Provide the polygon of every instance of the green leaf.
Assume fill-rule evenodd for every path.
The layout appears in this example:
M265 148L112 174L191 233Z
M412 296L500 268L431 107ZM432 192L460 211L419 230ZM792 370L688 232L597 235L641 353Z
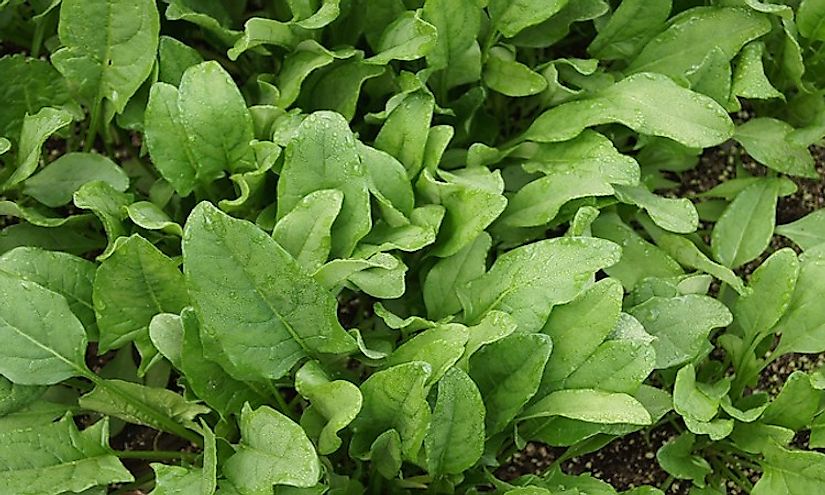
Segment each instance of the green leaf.
M649 277L664 278L681 275L683 271L677 262L662 250L645 239L626 223L614 212L602 213L592 224L592 231L595 236L609 240L622 246L622 253L620 261L604 271L611 277L618 279L627 290L631 290L642 280Z
M683 417L698 421L707 422L711 421L716 415L722 399L727 393L731 383L723 380L713 385L708 385L704 383L697 383L695 368L691 363L680 369L677 373L673 391L674 409Z
M180 225L172 220L164 211L153 203L146 201L140 201L126 206L127 213L131 221L140 227L149 230L158 230L181 237L182 235L182 229Z
M393 60L411 61L424 57L432 50L436 43L437 32L435 27L421 18L421 11L407 11L400 15L390 24L384 30L379 39L376 48L377 54L365 60L366 63L384 65Z
M4 154L10 150L12 145L10 141L4 137L0 137L0 155Z
M497 46L491 49L484 67L483 80L488 87L507 96L514 97L528 96L540 93L547 88L547 80L540 74L534 71L527 66L515 60L515 55L504 47Z
M34 115L26 115L23 120L17 153L16 169L3 185L4 190L15 186L30 177L36 170L40 162L42 146L51 135L70 124L73 116L66 111L45 106Z
M732 308L736 323L744 332L745 340L754 342L759 340L767 334L787 311L791 302L800 271L800 265L795 252L789 248L784 248L774 253L757 268L751 276L749 286L752 291L739 297Z
M790 239L804 251L819 245L825 243L825 209L819 209L791 223L777 226L775 230L776 233Z
M672 234L664 234L656 242L665 252L682 265L699 270L714 276L732 287L740 294L746 293L746 289L743 282L737 277L735 273L728 268L711 261L695 244L688 239L684 237Z
M766 76L762 58L766 46L761 42L753 41L744 46L737 60L733 75L733 80L731 90L732 94L751 99L761 99L784 98L781 92L777 90Z
M789 495L805 493L814 493L825 481L825 454L817 452L809 452L787 449L770 442L763 451L764 460L760 461L763 471L763 475L756 484L751 493L755 495Z
M772 169L785 174L810 178L815 178L819 176L814 167L814 160L806 146L794 143L789 137L795 128L784 122L773 118L762 117L752 119L745 123L737 126L734 137L754 159Z
M197 50L189 46L174 38L167 36L160 36L158 51L158 80L175 86L179 86L183 75L188 68L203 62L203 58Z
M83 326L74 315L64 297L33 282L14 277L4 272L0 272L0 300L5 301L0 307L0 340L5 343L0 350L0 373L15 383L26 385L51 385L72 377L88 374L84 361L87 339Z
M491 19L496 29L506 37L513 37L525 28L539 24L560 11L568 2L567 0L552 0L548 1L536 0L517 0L513 1L501 0L491 0L488 7Z
M301 39L299 35L294 31L290 24L275 20L258 17L253 17L246 21L242 36L235 41L233 46L228 50L227 55L231 61L237 60L241 54L251 49L264 45L274 45L288 49L292 49Z
M310 406L304 409L301 423L305 430L309 430L309 425L313 423L320 423L317 446L319 454L326 455L333 453L341 446L342 442L338 436L338 432L348 426L357 416L361 408L363 400L361 393L357 386L347 381L341 380L330 380L318 361L309 361L296 372L295 384L296 390L310 402Z
M823 394L821 390L817 390L812 383L810 375L800 371L794 371L784 384L781 391L765 410L761 418L764 423L780 426L796 431L810 428L813 420L819 409L819 404Z
M346 353L355 350L355 343L337 322L335 297L320 286L269 236L249 222L233 219L207 203L201 203L194 209L187 222L183 240L184 267L190 295L202 325L202 337L207 357L219 363L233 377L240 380L278 379L303 357L320 353Z
M153 85L146 111L146 124L147 144L153 160L164 178L172 184L180 195L187 196L198 183L207 184L223 176L225 171L235 173L253 170L255 166L254 155L250 143L254 137L253 122L242 95L228 73L217 62L205 62L188 68L183 74L179 90L165 83L157 83Z
M136 383L112 379L107 380L98 378L95 382L95 389L78 399L81 408L116 417L127 422L146 426L171 433L180 434L182 427L193 430L197 428L193 422L195 416L209 413L211 409L187 400L170 390L150 387ZM185 438L194 436L187 434Z
M390 154L403 164L409 178L415 177L423 166L424 157L435 103L431 95L422 91L416 91L404 97L402 101L392 110L375 139L375 147Z
M499 311L494 310L489 312L481 321L478 325L468 327L468 336L464 353L456 366L465 371L469 369L469 358L477 351L485 345L498 341L511 334L516 330L517 326L514 320L509 314Z
M531 399L538 389L544 368L552 349L551 339L544 334L516 333L486 346L471 356L469 374L478 387L484 402L487 413L485 418L486 434L488 438L504 429L519 413L524 405Z
M476 63L479 71L481 63L480 50L478 50L476 41L481 25L481 13L476 2L472 0L425 0L422 12L422 18L436 28L438 35L435 44L426 56L428 65L432 69L444 71L442 85L448 89L462 79L459 67L468 57ZM470 70L472 79L478 80L478 72ZM477 52L477 59L472 55Z
M663 30L666 21L670 13L672 1L668 0L653 2L642 0L626 0L621 3L608 20L599 30L597 35L588 47L588 52L601 60L628 59L640 51L650 39Z
M34 403L43 395L46 390L46 386L22 385L13 383L5 377L0 376L0 419L0 431L7 421L6 416L21 410Z
M390 429L394 429L400 434L403 456L408 460L417 459L430 421L431 412L426 400L427 391L424 384L430 376L431 368L426 362L412 362L399 365L374 373L360 386L363 397L363 405L359 414L352 424L353 437L350 447L351 456L364 458L370 447L379 436Z
M698 214L692 202L687 198L667 198L656 195L643 186L632 187L619 185L615 188L617 199L626 203L634 204L645 210L653 221L660 227L671 232L682 233L691 233L697 229L699 222Z
M797 26L801 35L811 40L825 41L825 3L821 0L802 0L797 11Z
M700 66L712 50L719 50L725 60L730 61L745 44L769 32L771 28L771 24L767 16L748 8L706 7L697 7L685 11L674 17L669 21L667 29L656 36L643 48L627 69L629 73L652 72L663 74L677 80L684 78L689 72Z
M67 416L58 422L41 426L0 433L0 482L5 490L16 495L57 495L66 492L81 492L92 487L113 483L133 481L133 477L106 445L108 438L108 422L104 420L82 432L78 431L71 417Z
M439 319L449 315L458 313L461 309L458 294L460 288L470 281L483 275L486 270L486 258L492 242L489 235L482 232L472 243L468 244L456 253L450 256L438 260L429 271L425 277L423 285L423 296L429 318L434 319Z
M519 325L519 330L523 332L536 332L542 327L553 306L572 301L590 282L591 276L597 271L618 261L620 254L620 248L611 242L594 238L554 238L522 246L499 256L492 268L484 275L468 283L459 293L467 322L478 321L490 310L498 309L511 314Z
M207 359L204 355L204 349L201 341L200 330L196 315L190 308L185 308L181 314L178 324L182 326L183 333L180 348L180 358L178 367L186 379L187 389L226 418L238 412L244 404L258 406L266 401L266 395L257 388L254 383L238 381L229 376L219 365Z
M425 437L425 447L428 472L435 476L446 474L459 474L473 466L483 453L484 441L484 425L485 411L481 395L472 379L463 371L452 367L438 383L438 394L433 411L431 421Z
M712 329L729 325L732 320L732 315L722 303L710 297L692 294L672 298L654 297L637 306L630 308L629 313L643 324L647 332L658 338L652 343L656 353L656 369L664 369L686 363L696 357L707 344L707 339Z
M757 258L769 246L774 230L777 203L780 191L780 181L776 179L763 179L741 191L728 206L714 226L711 236L711 245L714 256L720 263L731 268L740 266Z
M427 362L431 368L431 373L427 383L432 384L440 380L444 375L463 355L468 337L468 329L464 325L454 324L444 324L421 332L408 340L396 349L385 361L385 366L390 367L407 362Z
M641 403L630 395L590 389L572 389L553 392L532 405L521 414L520 419L524 420L533 418L557 416L599 424L625 424L648 425L652 423L650 415Z
M609 11L609 6L604 0L577 0L567 2L565 6L557 13L545 21L541 23L523 30L511 41L518 46L541 48L548 47L557 43L567 36L573 23L596 19Z
M632 75L585 98L560 105L544 112L535 120L520 139L542 142L557 142L572 139L588 127L610 123L620 123L640 133L670 138L689 147L708 147L722 143L733 135L733 125L725 110L710 98L681 87L664 75L653 73L643 73Z
M67 225L56 227L43 227L25 223L9 225L0 231L0 252L4 253L18 246L38 247L51 250L62 250L71 254L80 255L96 250L102 250L106 245L106 239L94 231Z
M0 90L0 106L3 110L0 120L0 136L5 136L10 140L16 142L26 115L36 115L43 107L63 108L77 114L79 110L71 98L66 82L57 70L48 62L40 59L24 57L23 55L13 55L0 59L0 71L3 75L3 84Z
M370 211L366 172L359 158L355 139L346 122L340 115L330 112L316 112L305 119L298 129L296 137L290 141L286 149L283 167L278 185L278 218L282 219L297 206L306 195L322 189L339 189L344 196L340 214L332 226L331 253L333 257L347 257L351 255L358 241L369 232L371 225Z
M307 195L288 213L278 221L273 232L273 237L297 262L310 271L314 271L327 261L331 245L331 228L342 207L344 196L341 191L333 189L315 191Z
M49 207L57 207L65 205L71 202L74 193L83 185L89 182L99 180L107 183L114 189L120 192L126 191L129 186L129 178L123 170L108 158L97 154L72 152L63 155L35 175L27 179L24 183L23 192Z
M161 313L179 313L189 302L183 276L174 261L167 257L149 242L136 234L127 239L117 242L113 254L102 263L96 273L93 298L100 334L99 351L104 352L122 347L130 342L135 342L143 359L142 370L156 353L149 339L149 324L155 315Z
M111 102L116 112L121 113L130 99L149 75L155 62L159 39L159 15L154 0L64 0L61 5L58 33L62 47L52 55L52 63L66 78L71 88L89 108L98 111L98 103L105 99ZM139 23L135 24L134 19L140 19Z
M149 333L151 341L160 354L164 356L175 368L181 369L181 359L183 348L184 331L180 316L175 314L161 313L153 317L149 325Z
M658 450L656 456L659 463L666 472L677 479L693 480L697 485L701 487L705 485L705 477L713 472L710 465L704 458L692 454L694 447L695 435L685 432L675 439L670 441Z
M222 469L223 474L237 489L243 495L271 494L273 485L284 485L298 487L310 487L316 484L321 474L321 465L313 446L301 427L282 414L266 406L253 410L247 405L242 409L239 425L241 436L241 442L236 448L236 452L224 462Z
M85 184L76 191L73 198L74 205L79 208L92 210L104 227L108 241L107 249L97 258L101 260L107 258L115 249L115 241L120 237L127 234L122 222L127 216L125 207L133 202L133 195L128 193L122 193L111 187L108 183L100 181L93 181Z
M64 297L71 310L86 329L87 335L97 338L97 329L92 300L92 286L95 276L95 265L91 262L67 253L46 251L38 248L19 247L0 256L0 270L17 277L37 284Z
M781 341L774 352L776 356L791 352L806 353L818 353L825 350L825 308L817 302L825 289L825 260L815 259L807 260L801 264L796 286L788 309L776 325L773 331L781 336Z

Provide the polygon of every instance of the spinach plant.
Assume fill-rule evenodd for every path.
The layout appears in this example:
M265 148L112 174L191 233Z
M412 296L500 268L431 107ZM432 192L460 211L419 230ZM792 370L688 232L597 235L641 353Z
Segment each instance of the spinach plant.
M818 493L825 482L825 374L798 370L774 394L759 387L766 368L785 355L825 353L825 215L820 210L777 226L776 209L803 179L820 178L810 149L825 137L825 5L822 1L698 0L1 0L0 5L0 427L0 492L18 495L129 493L227 495L408 493L542 495L569 494L661 494L685 479L691 495ZM665 429L673 437L655 454L667 478L658 486L619 487L587 474L570 474L565 461L597 451L629 434ZM727 148L735 175L701 191L679 191L674 180L720 152ZM530 441L560 448L550 467L512 479L502 469ZM791 247L774 250L775 235Z

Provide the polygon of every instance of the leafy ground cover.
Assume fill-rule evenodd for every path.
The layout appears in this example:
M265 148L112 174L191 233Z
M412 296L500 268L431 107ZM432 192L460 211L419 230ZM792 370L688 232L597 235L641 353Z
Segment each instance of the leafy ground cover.
M0 492L18 495L131 493L220 495L433 493L533 495L810 494L825 487L825 371L821 369L825 340L825 223L821 142L825 134L825 2L753 0L260 0L1 0L0 8L0 378Z

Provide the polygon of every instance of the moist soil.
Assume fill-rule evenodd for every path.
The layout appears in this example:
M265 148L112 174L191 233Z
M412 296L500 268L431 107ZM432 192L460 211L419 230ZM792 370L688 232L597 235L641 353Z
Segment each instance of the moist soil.
M619 491L645 485L663 488L668 495L687 495L690 488L690 481L670 480L668 474L657 464L656 451L677 434L674 426L667 423L647 432L641 431L619 438L596 452L571 459L561 464L562 470L569 474L589 474L610 484ZM737 168L755 176L767 175L767 169L753 160L740 146L731 141L719 147L705 151L695 168L673 177L680 183L671 193L681 197L693 197L737 176ZM811 147L819 179L790 178L796 183L798 189L794 194L778 199L776 224L790 223L817 209L825 207L825 148ZM565 449L530 442L523 450L515 454L495 474L504 480L512 480L524 474L543 474L563 454ZM813 371L825 365L825 353L816 355L788 354L771 363L761 374L757 388L776 396L793 371ZM737 274L747 280L753 271L772 253L784 247L790 247L799 252L798 247L784 237L774 236L766 252L757 259L735 270ZM810 434L805 430L796 436L792 444L799 448L807 448ZM760 472L744 470L753 484L759 479ZM743 493L738 486L732 484L727 487L730 495ZM709 230L703 233L709 242Z

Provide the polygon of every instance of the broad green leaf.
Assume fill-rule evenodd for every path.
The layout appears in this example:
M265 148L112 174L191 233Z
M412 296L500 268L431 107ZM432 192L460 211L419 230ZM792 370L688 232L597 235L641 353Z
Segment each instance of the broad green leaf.
M660 227L671 232L682 233L691 233L697 229L699 222L698 214L692 202L686 198L667 198L656 195L643 186L632 187L619 185L615 188L617 199L623 202L634 204L645 210L653 221Z
M810 178L815 178L819 176L814 168L814 160L806 146L794 143L789 137L795 128L784 122L773 118L762 117L752 119L743 124L737 126L734 137L754 159L772 169L785 174Z
M733 75L731 91L733 95L751 99L784 98L781 92L777 90L766 76L762 58L765 48L764 43L753 41L744 46L737 60Z
M485 417L486 433L488 438L504 429L519 413L524 405L531 399L538 389L544 368L552 349L552 342L548 336L540 334L516 333L488 345L471 356L469 374L478 387L484 402L487 413Z
M424 441L428 470L432 475L459 474L473 466L483 453L485 435L484 428L485 408L479 391L472 379L463 371L452 367L438 383L438 394L433 411L431 421Z
M665 252L682 265L702 271L709 274L731 286L740 294L746 292L743 281L737 277L735 273L728 268L711 261L695 244L688 239L684 237L672 234L665 234L658 239L657 243Z
M501 311L493 310L488 313L477 325L468 327L468 336L464 353L457 366L466 371L469 369L469 358L477 351L485 345L493 343L506 337L514 332L518 326L510 315Z
M452 256L471 243L504 211L508 200L502 195L504 183L499 171L491 172L482 166L438 173L444 181L436 181L428 171L423 172L419 181L419 188L423 182L435 190L437 199L446 209L446 215L440 228L436 244L430 254L440 257Z
M643 324L646 331L657 338L653 343L656 354L656 369L664 369L686 363L697 356L707 343L707 338L713 328L724 327L731 323L732 315L722 303L710 297L694 294L670 298L654 297L639 305L629 309L629 313Z
M392 110L375 139L375 147L390 154L403 164L410 179L414 178L422 168L435 103L433 96L421 91L417 91L408 95Z
M486 258L492 242L489 235L482 232L472 243L468 244L456 253L450 256L438 260L429 271L425 277L423 285L423 297L430 319L439 319L449 315L458 313L462 308L457 294L461 286L484 274L486 270Z
M483 74L484 83L490 88L507 96L514 97L528 96L540 93L547 88L547 80L540 74L534 71L527 66L515 60L515 55L505 48L497 46L490 50L489 57L486 61Z
M754 40L770 31L771 25L768 17L749 8L697 7L680 13L669 21L667 29L652 39L640 52L627 69L629 73L656 72L678 80L684 78L688 72L701 65L709 52L718 49L727 61L731 60L747 42Z
M4 154L10 150L12 145L10 141L4 137L0 137L0 155Z
M746 188L735 197L714 226L711 236L711 245L714 256L720 263L731 268L740 266L757 258L769 246L773 233L780 186L778 179L765 179Z
M98 180L108 183L113 188L121 193L129 188L129 178L123 170L108 158L97 154L72 152L63 155L36 174L25 181L23 187L23 192L49 207L57 207L70 203L74 193L85 183Z
M203 58L198 51L176 39L168 36L161 36L159 41L158 52L158 81L179 87L183 75L188 68L203 62Z
M18 278L0 271L0 299L4 302L0 307L0 340L5 343L0 349L0 373L13 382L24 385L52 385L74 376L81 376L87 373L84 359L87 341L86 334L81 323L72 312L64 297L33 282Z
M652 421L649 413L639 401L627 394L607 392L591 389L557 390L526 409L521 415L520 419L527 419L552 416L559 416L591 423L606 424L626 424L649 425Z
M363 399L360 391L356 385L344 380L330 380L319 363L315 361L309 361L300 368L296 374L295 382L296 390L310 402L310 406L304 409L301 423L305 430L311 431L310 425L319 424L318 433L318 452L322 455L327 455L336 451L341 446L342 442L338 436L338 432L348 426L356 417L361 409Z
M310 73L317 69L330 64L337 58L345 58L354 52L350 50L343 50L339 53L331 52L313 40L307 40L298 44L294 51L284 57L283 66L278 74L275 82L280 91L280 95L276 103L280 108L286 108L293 104L300 94L302 83Z
M37 284L64 297L71 310L85 328L88 336L97 338L97 328L92 300L92 286L95 276L95 265L90 261L62 252L45 251L37 248L19 247L0 256L0 270L17 277Z
M340 190L332 189L314 191L303 198L295 207L278 221L273 232L273 238L302 266L310 271L314 271L327 261L331 245L331 228L341 209L344 197Z
M151 341L160 354L166 358L174 367L180 370L183 350L184 330L180 315L165 313L161 313L153 317L149 325L149 333Z
M615 279L606 279L596 283L588 288L572 301L554 308L541 331L552 338L554 348L544 372L543 382L552 383L560 382L569 376L586 361L616 326L619 320L621 310L623 293L621 285Z
M543 225L553 220L563 205L571 200L584 197L610 195L614 193L613 185L633 186L639 182L639 167L635 160L618 153L608 139L597 133L587 130L573 140L561 143L539 143L534 145L539 148L522 166L528 172L540 172L546 175L525 185L511 198L501 220L507 225L526 227Z
M97 379L93 390L80 398L79 403L81 408L116 417L127 422L151 427L163 431L179 434L182 428L195 429L194 419L197 415L208 414L211 410L206 407L187 400L173 391L115 379Z
M298 102L299 106L307 110L332 110L338 112L348 121L352 120L356 112L356 106L359 100L362 84L385 73L385 67L371 64L365 64L362 57L354 57L349 59L335 63L329 67L316 71L302 87L302 94Z
M0 481L5 491L19 495L58 495L67 492L81 492L92 487L121 482L130 482L134 479L108 447L108 423L105 419L80 433L71 417L67 416L58 422L31 428L0 433Z
M662 250L642 237L631 227L623 222L621 218L614 212L608 212L600 215L592 224L592 231L595 236L609 240L622 246L622 255L618 263L604 270L611 277L618 279L627 290L631 290L642 280L648 277L657 277L664 278L681 275L683 271L677 262Z
M273 485L284 485L298 487L310 487L316 484L321 474L321 465L313 445L300 426L282 414L266 406L254 410L247 405L242 409L239 425L241 436L241 442L236 448L235 454L225 461L222 467L223 474L237 489L243 495L271 494Z
M95 231L67 225L56 227L43 227L25 223L9 225L0 231L0 253L4 253L18 246L37 247L50 250L61 250L72 254L79 255L106 248L106 239Z
M140 201L129 205L125 208L131 221L140 227L149 230L158 230L181 237L182 235L182 229L180 225L172 220L164 211L153 203L146 201Z
M251 49L264 45L274 45L288 49L292 49L301 39L289 23L282 22L277 20L258 17L253 17L246 21L244 27L244 31L241 37L237 39L232 47L228 50L227 54L230 60L237 60L241 54Z
M803 250L807 250L819 245L825 243L825 209L819 209L793 222L777 226L775 230L776 233L790 239Z
M695 368L691 363L680 369L677 373L673 391L674 409L683 417L698 421L709 422L716 416L722 399L727 393L730 386L729 382L723 381L713 385L702 383L697 383Z
M738 298L732 308L736 323L743 331L747 341L753 341L765 336L774 326L786 312L791 302L800 271L800 264L794 251L789 248L784 248L773 254L756 269L751 276L749 284L751 292Z
M169 5L164 13L167 20L174 21L181 20L197 25L214 35L225 45L230 45L242 34L227 27L232 21L231 16L227 9L228 5L222 2L215 2L208 0L165 0Z
M768 406L763 413L761 421L765 423L783 427L796 431L809 428L819 409L819 404L823 394L813 386L810 376L802 371L794 371L784 384L781 391Z
M400 15L390 24L386 27L378 40L376 48L377 54L365 60L366 63L384 65L393 60L409 61L418 59L427 55L436 45L437 32L435 27L421 18L421 10L417 11L407 11Z
M149 75L155 62L159 39L159 16L155 2L150 0L65 0L61 3L58 33L62 47L52 55L52 63L66 78L71 88L89 108L99 112L98 104L105 99L111 103L117 113L121 113L130 99Z
M136 234L117 243L113 253L99 267L95 276L93 299L100 333L99 352L104 352L122 347L130 342L135 342L143 359L142 370L149 363L156 352L149 339L149 324L155 315L161 313L179 313L189 302L183 275L175 262L166 256L145 239Z
M650 39L663 30L671 9L672 0L665 0L653 2L642 0L624 0L613 13L608 20L599 30L597 35L588 47L588 52L602 60L623 59L629 59L645 46Z
M442 87L448 89L454 85L456 81L462 81L461 65L468 57L478 64L477 69L466 71L478 78L481 62L480 52L477 48L476 40L481 26L481 12L476 2L472 0L426 0L422 12L422 18L436 28L438 34L435 45L426 56L428 65L433 69L444 71L439 82ZM477 58L472 55L478 53Z
M253 121L242 96L228 73L217 62L205 62L188 68L183 74L179 89L165 83L155 83L150 93L145 122L147 145L153 161L163 177L173 185L179 194L186 196L200 183L207 184L223 176L226 171L237 173L255 169L254 154L249 142L254 138Z
M107 249L97 258L102 260L110 256L115 248L115 241L120 237L126 235L126 230L122 222L128 216L125 207L133 202L133 195L129 193L122 193L111 187L108 183L100 181L91 181L82 186L73 194L73 202L76 207L91 210L98 218L103 225L108 241Z
M367 175L359 157L355 139L346 122L340 115L330 112L316 112L305 119L298 129L296 137L290 141L286 149L283 167L278 185L278 219L284 218L307 194L324 189L339 189L344 196L340 214L332 226L331 253L333 257L348 257L353 251L357 242L369 232L371 224Z
M496 309L510 313L519 325L519 330L523 332L535 332L541 328L554 306L572 301L590 282L591 276L597 271L618 261L620 254L620 248L611 242L594 238L554 238L522 246L499 256L492 268L484 275L470 282L459 291L459 297L464 308L466 321L479 321L488 311Z
M412 362L399 365L374 373L360 386L363 397L363 405L360 412L352 424L353 437L350 447L350 454L356 457L363 458L374 441L387 430L394 429L400 434L403 455L407 459L417 459L430 421L431 412L426 400L427 391L424 385L430 375L431 369L428 364L421 362Z
M340 0L322 0L319 8L310 15L305 17L296 15L293 21L297 25L305 29L319 29L329 24L335 20L340 13Z
M178 466L156 463L150 464L155 474L155 487L149 495L202 495L203 493L200 483L202 478L202 470Z
M552 0L548 1L536 0L517 0L513 1L503 0L490 0L488 7L492 21L496 29L506 37L513 37L525 28L539 24L557 13L567 4L569 0Z
M762 453L764 458L760 463L763 469L763 474L752 490L752 495L791 495L809 493L815 493L825 482L825 453L790 450L773 443L768 443Z
M680 479L692 480L700 487L705 485L705 477L713 472L709 463L702 457L693 454L695 439L695 435L685 432L675 439L670 441L658 450L656 456L659 463L666 472L675 478Z
M825 260L813 258L801 264L799 274L790 304L786 312L776 325L773 331L781 336L780 342L774 353L779 355L791 352L806 353L818 353L825 350L825 308L818 302L825 287Z
M415 202L414 193L403 164L387 152L381 151L371 147L358 143L361 160L364 165L370 180L370 191L381 201L385 200L390 203L391 207L407 217L412 217ZM425 113L425 119L429 122L429 113ZM402 223L406 225L409 221L405 218ZM389 221L389 215L385 214L385 219ZM394 148L391 144L389 147ZM408 139L412 137L408 135Z
M40 162L42 146L51 135L70 124L72 120L72 115L66 111L50 107L44 107L35 114L31 115L27 114L23 119L17 151L16 169L3 185L4 190L15 186L30 177L36 170Z
M457 362L464 352L469 333L466 326L458 324L446 324L437 326L419 333L400 346L386 359L385 366L389 367L408 362L425 362L429 364L432 370L427 383L432 384L436 382Z
M261 392L254 383L235 380L230 376L217 364L207 359L204 355L204 349L201 341L200 330L196 315L190 308L185 308L181 314L179 321L183 331L180 350L179 368L186 380L187 387L192 393L221 414L225 419L238 412L245 403L256 407L265 402L267 394Z
M669 138L690 147L706 147L720 144L733 135L733 125L725 110L708 97L681 87L662 74L650 73L640 73L628 77L583 99L563 104L546 111L538 117L521 137L521 139L542 142L557 142L572 139L588 127L610 123L620 123L640 133Z
M337 322L335 297L320 286L268 235L249 222L233 219L207 203L200 203L187 220L183 241L183 252L186 280L191 298L202 325L202 337L207 357L219 363L233 377L240 380L278 379L303 357L320 353L345 353L355 350L355 343Z
M50 63L40 59L24 57L23 55L13 55L0 59L0 71L3 75L3 84L0 90L0 108L4 109L0 117L0 136L4 136L16 143L25 115L35 115L44 107L66 108L76 114L78 109L71 98L66 82Z
M407 268L398 258L386 253L379 253L368 258L336 259L324 265L311 275L323 287L329 290L337 288L351 282L366 293L381 299L391 299L399 297L404 293L405 283L404 278Z
M573 23L596 19L609 11L609 5L603 0L578 0L574 1L567 1L565 6L558 13L541 23L523 30L511 40L518 46L542 48L556 44L567 36Z
M39 399L46 391L46 386L24 385L16 384L4 377L0 376L0 419L0 431L6 423L6 416L25 408Z
M401 439L399 433L394 429L390 429L379 435L370 447L370 459L374 459L373 464L378 472L384 477L390 479L396 478L401 470L402 464Z
M13 202L0 200L0 215L18 218L35 226L42 227L54 228L66 226L75 226L89 223L91 215L55 216L55 212L36 205L29 207L25 207Z
M821 0L802 0L797 11L797 16L796 23L801 35L813 41L825 41L825 3Z

